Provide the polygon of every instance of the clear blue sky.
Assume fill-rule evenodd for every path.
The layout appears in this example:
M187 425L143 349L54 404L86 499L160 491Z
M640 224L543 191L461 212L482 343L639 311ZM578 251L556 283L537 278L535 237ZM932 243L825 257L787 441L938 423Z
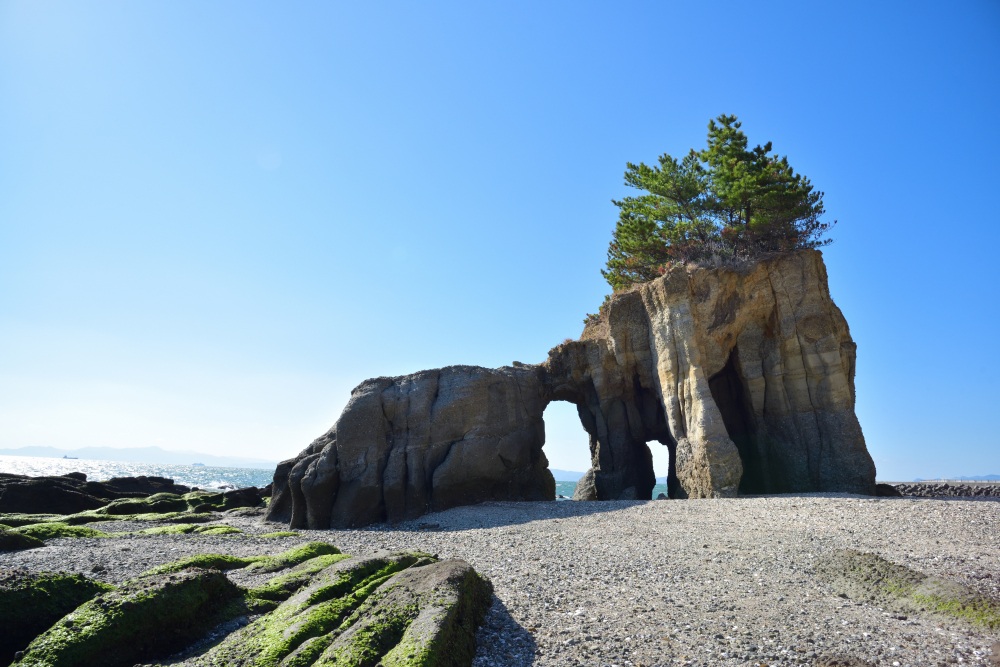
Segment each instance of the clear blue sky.
M997 255L1000 178L1000 4L994 1L821 3L531 2L52 2L2 0L0 21L0 446L151 446L278 459L293 455L333 423L357 382L456 363L490 366L543 361L550 347L581 332L583 314L595 311L608 289L601 276L626 164L704 145L706 121L722 112L738 114L752 143L769 141L825 193L835 241L825 252L833 292L858 342L857 411L882 480L1000 472L997 363L1000 266ZM580 470L587 466L586 443L571 406L546 411L552 466Z

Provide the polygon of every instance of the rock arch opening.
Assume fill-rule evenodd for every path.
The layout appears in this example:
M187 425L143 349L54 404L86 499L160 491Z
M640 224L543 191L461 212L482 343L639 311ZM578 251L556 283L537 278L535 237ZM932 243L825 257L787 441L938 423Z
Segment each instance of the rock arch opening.
M589 434L582 424L577 405L568 399L557 399L548 403L543 412L543 424L545 435L543 452L548 462L549 470L555 479L557 500L572 499L576 484L590 467L591 458L589 444Z
M739 486L739 492L749 494L768 493L772 491L769 477L766 457L749 400L749 393L739 368L738 349L734 348L730 354L724 368L709 379L709 385L712 396L722 416L726 431L738 450L743 468L743 473Z

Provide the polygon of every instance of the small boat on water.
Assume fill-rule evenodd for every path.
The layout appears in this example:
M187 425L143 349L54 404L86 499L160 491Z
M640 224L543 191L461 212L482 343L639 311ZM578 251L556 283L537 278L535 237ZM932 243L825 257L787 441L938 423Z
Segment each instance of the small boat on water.
M73 457L66 455L65 455L61 458L66 459L71 459L75 460L79 458L77 457Z
M203 463L197 462L190 464L194 467L205 467L205 464Z

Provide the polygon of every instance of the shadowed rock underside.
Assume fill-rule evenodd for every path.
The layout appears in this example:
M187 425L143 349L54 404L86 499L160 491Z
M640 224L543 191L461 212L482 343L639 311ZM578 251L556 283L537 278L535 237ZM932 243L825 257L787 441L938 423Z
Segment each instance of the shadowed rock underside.
M554 483L545 460L543 410L553 399L574 402L589 439L591 468L576 486L576 500L649 499L655 480L648 442L668 447L671 461L668 482L671 497L730 497L740 494L830 491L874 494L875 469L854 411L855 346L843 315L831 299L821 252L808 250L766 259L744 267L676 267L660 278L613 297L596 322L588 325L580 339L556 346L544 363L489 369L459 365L400 377L369 379L356 388L337 423L296 457L277 466L268 518L308 528L346 527L409 519L433 511L490 500L553 500Z

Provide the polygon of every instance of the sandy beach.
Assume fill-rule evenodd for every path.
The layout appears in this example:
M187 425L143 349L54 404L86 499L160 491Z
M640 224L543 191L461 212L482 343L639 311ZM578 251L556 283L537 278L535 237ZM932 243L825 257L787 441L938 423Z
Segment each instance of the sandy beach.
M927 613L903 613L857 597L842 596L820 572L823 561L844 548L871 553L923 573L953 580L985 595L1000 599L1000 502L993 500L942 500L819 494L725 500L493 503L453 509L399 525L340 531L299 531L296 537L266 538L254 536L282 528L252 516L226 516L221 520L246 532L236 536L131 536L114 539L59 539L40 549L0 554L0 567L81 573L115 584L151 567L197 553L216 552L244 555L277 552L307 541L329 541L350 555L409 548L466 560L492 581L496 597L478 637L477 666L638 665L900 665L999 664L1000 633ZM149 526L117 522L100 524L101 530L119 532Z

